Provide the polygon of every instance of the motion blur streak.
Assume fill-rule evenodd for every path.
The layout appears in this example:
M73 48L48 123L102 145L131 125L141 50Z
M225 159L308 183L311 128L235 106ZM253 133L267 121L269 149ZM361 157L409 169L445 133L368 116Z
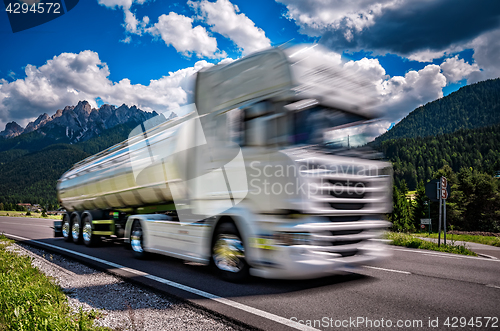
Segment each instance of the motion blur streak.
M320 46L299 46L287 49L274 48L250 55L235 62L204 69L197 73L194 104L179 109L175 118L161 114L134 129L127 140L80 162L62 176L58 184L59 201L68 211L58 229L66 239L91 245L102 237L122 238L131 245L137 257L154 252L202 263L213 262L222 278L239 282L249 274L267 278L309 278L325 276L353 266L375 263L389 254L378 239L388 224L382 216L391 210L392 170L389 163L380 160L380 155L365 146L364 129L381 114L374 102L374 87L352 72L331 64Z

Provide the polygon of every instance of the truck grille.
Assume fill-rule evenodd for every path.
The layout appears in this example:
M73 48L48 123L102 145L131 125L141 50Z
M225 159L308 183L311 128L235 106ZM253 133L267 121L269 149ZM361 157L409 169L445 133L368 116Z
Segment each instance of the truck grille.
M324 193L330 194L332 197L339 198L346 198L359 199L363 199L365 195L365 192L360 190L349 192L343 188L351 186L356 187L364 187L367 185L362 182L350 183L345 180L339 180L329 179L328 182L332 187Z
M310 195L309 197L315 209L325 214L337 214L341 215L358 214L380 214L390 212L390 196L392 192L391 183L391 177L387 175L373 176L341 174L334 174L319 170L310 169L304 173L310 183L309 189Z
M342 229L337 230L331 229L326 231L314 232L312 233L314 249L317 253L329 255L333 258L346 257L355 255L359 253L359 244L367 240L378 237L381 232L377 230L373 230L368 226L362 226L358 228L354 227L355 223L338 223Z
M332 209L343 210L359 210L364 208L366 204L360 203L329 203L330 207L334 208Z
M328 222L311 224L310 233L312 237L311 248L313 252L332 259L346 258L362 254L366 251L363 247L368 244L370 239L378 238L389 224L380 216L391 211L392 181L392 170L387 163L363 163L361 160L359 164L334 164L332 159L315 158L317 164L325 164L325 166L309 167L300 173L309 184L308 194L309 208L310 212L320 214L323 219L327 216ZM308 165L311 159L304 159L300 161ZM370 167L367 171L363 170L363 166ZM342 169L351 169L343 173ZM330 163L331 167L326 166Z
M334 236L352 235L358 234L364 231L360 229L356 229L354 230L346 230L334 231L330 231L331 235Z
M361 216L328 216L328 220L331 222L355 222L360 220L361 218Z

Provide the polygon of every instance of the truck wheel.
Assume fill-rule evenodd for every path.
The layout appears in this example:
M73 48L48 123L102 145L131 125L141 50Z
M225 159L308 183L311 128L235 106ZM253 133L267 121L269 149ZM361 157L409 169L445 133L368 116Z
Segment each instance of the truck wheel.
M130 244L134 254L134 257L138 259L143 259L146 257L146 253L144 250L144 245L143 247L144 242L143 231L141 226L140 221L136 220L133 224L130 239Z
M71 233L72 239L75 244L80 244L81 242L82 233L81 228L79 223L75 218L72 223L71 229Z
M225 280L232 282L239 282L245 280L249 275L249 267L245 260L245 251L242 239L236 227L233 223L222 223L216 230L212 250L212 261L220 277Z
M92 222L89 217L85 216L83 223L82 235L84 244L88 247L90 247L95 246L99 239L99 238L92 234Z
M64 240L68 242L72 239L71 232L71 225L70 218L68 214L65 214L63 218L62 227L62 234L64 238Z

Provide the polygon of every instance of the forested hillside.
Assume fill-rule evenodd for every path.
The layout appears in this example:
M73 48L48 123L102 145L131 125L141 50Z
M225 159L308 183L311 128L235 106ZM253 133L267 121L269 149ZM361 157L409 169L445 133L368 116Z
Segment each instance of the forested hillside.
M387 140L401 138L411 138L433 136L454 132L460 129L471 129L500 123L500 78L477 83L462 87L457 91L447 96L429 103L414 110L390 130L375 139L374 144L378 145Z
M404 179L410 190L414 190L420 180L425 182L431 179L433 173L445 165L449 165L454 172L459 172L462 167L470 168L493 175L496 171L500 170L500 124L470 130L462 129L454 133L422 138L407 138L385 141L378 147L393 164L394 170L395 184L399 186L399 182Z
M432 178L436 179L445 176L451 189L451 194L446 201L447 218L448 229L454 230L494 232L500 232L500 179L472 168L462 167L459 172L454 172L448 164L433 173ZM439 212L438 202L430 202L430 205L426 205L428 198L425 193L424 182L420 181L413 199L407 197L408 189L403 179L398 186L393 186L393 211L388 217L392 224L392 229L399 231L414 231L420 228L420 218L432 218L434 232L438 228L437 223Z
M19 203L17 202L46 203L56 204L56 183L58 178L75 163L89 155L74 146L66 144L57 144L48 147L38 152L30 153L4 164L0 166L0 191L2 195L0 198L0 202Z
M137 124L130 122L113 127L100 136L77 144L53 144L53 141L33 132L10 139L0 141L0 203L23 203L57 204L56 189L56 182L64 172L71 168L73 164L108 147L127 139L130 132Z

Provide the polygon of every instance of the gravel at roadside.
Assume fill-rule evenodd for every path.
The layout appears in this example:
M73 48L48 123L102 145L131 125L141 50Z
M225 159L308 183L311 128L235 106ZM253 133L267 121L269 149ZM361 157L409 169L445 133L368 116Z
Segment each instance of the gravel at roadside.
M82 264L28 245L18 244L12 244L7 249L23 255L27 255L33 258L32 265L37 267L46 275L53 278L66 294L71 308L77 313L80 309L87 311L94 310L98 311L98 317L95 321L96 325L104 326L119 330L245 330L240 327L200 309L195 308L175 299L159 295L150 290L128 283L117 277L91 268Z

